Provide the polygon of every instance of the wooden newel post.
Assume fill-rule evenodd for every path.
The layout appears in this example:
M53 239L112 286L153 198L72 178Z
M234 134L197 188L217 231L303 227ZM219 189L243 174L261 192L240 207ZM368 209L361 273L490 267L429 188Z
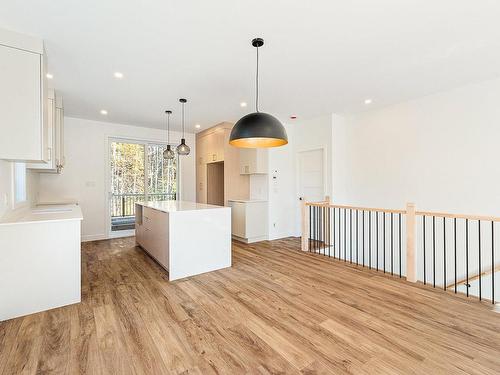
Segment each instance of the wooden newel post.
M301 202L301 221L302 229L301 246L301 250L304 251L309 251L309 211L308 207L304 198Z
M416 211L414 203L407 203L406 208L406 278L408 282L417 282L417 270L416 247Z

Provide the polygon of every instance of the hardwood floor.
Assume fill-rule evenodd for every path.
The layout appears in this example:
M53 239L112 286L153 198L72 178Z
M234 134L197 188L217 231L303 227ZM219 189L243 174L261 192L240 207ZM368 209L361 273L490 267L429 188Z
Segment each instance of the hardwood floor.
M493 312L490 305L456 297L441 291L410 284L318 255L300 253L300 241L291 239L248 245L233 243L233 268L168 283L163 270L134 245L134 238L84 243L82 257L82 303L0 323L0 374L86 373L93 374L275 374L340 374L344 373L361 374L500 374L500 314Z

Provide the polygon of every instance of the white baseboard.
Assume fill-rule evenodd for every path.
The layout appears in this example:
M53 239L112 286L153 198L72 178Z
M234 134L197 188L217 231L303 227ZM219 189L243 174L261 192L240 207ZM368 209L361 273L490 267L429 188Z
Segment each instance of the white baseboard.
M85 242L101 240L108 239L108 236L105 234L99 234L97 235L82 235L81 238L81 242Z

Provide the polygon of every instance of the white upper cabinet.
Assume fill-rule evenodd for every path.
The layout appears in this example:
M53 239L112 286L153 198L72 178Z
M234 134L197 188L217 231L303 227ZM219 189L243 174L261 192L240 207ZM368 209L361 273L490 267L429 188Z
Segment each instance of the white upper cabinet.
M64 135L64 115L63 98L56 93L55 108L55 135L56 133L55 142L56 142L55 149L55 157L56 169L59 174L65 165L65 158Z
M267 149L240 148L240 174L264 174L268 173L268 153Z
M64 166L64 111L62 103L62 97L52 89L48 89L47 108L47 116L48 138L47 136L49 154L47 163L31 163L26 166L29 168L39 172L56 173L61 173L62 169Z
M34 162L48 162L50 154L48 141L49 135L47 116L47 102L46 67L43 43L41 39L23 35L6 30L0 29L0 130L1 134L0 141L0 159L15 160Z

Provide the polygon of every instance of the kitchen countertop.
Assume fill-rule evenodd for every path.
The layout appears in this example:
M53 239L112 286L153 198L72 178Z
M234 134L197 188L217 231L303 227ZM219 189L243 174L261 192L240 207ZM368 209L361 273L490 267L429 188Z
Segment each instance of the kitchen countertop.
M55 205L40 205L30 208L16 210L0 220L0 225L22 224L71 220L83 220L81 209L77 204L67 204Z
M250 199L246 200L247 199L228 199L229 202L249 203L258 203L267 202L267 200L263 200L255 199L254 200Z
M199 203L188 201L177 201L171 200L169 201L154 201L140 202L136 202L136 204L146 207L165 212L193 211L201 210L222 209L231 209L228 207Z

